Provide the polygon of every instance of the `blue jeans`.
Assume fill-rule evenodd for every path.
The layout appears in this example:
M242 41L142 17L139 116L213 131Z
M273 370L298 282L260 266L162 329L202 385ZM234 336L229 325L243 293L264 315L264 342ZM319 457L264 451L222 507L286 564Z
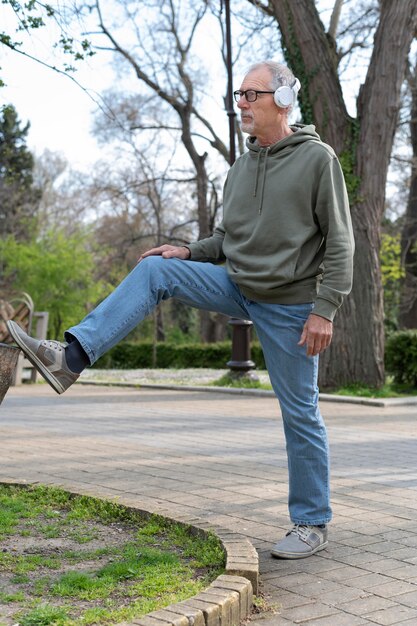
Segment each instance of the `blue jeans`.
M231 280L223 267L211 264L152 256L142 260L111 294L78 325L68 329L69 336L76 337L93 363L103 354L119 342L149 314L160 301L173 297L196 308L219 312L234 318L250 319L253 323L262 346L272 386L281 406L287 450L289 475L289 509L292 522L298 524L319 525L331 521L331 510L329 500L329 455L326 429L318 407L318 389L317 385L318 357L307 357L305 348L297 345L305 322L312 309L312 304L281 305L248 300Z

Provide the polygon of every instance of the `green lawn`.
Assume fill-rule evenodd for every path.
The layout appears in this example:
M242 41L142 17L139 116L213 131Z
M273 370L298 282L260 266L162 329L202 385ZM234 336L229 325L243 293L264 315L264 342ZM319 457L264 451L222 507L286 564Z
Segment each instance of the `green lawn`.
M401 384L396 384L388 377L385 385L378 389L367 386L360 383L349 385L335 389L319 389L324 393L336 395L375 398L394 398L417 395L417 388L409 385ZM213 386L220 386L234 388L259 389L272 390L271 384L263 383L249 378L232 376L228 373L223 376L212 383Z
M130 620L177 601L191 597L205 587L224 570L224 554L219 540L213 535L195 537L185 526L168 523L164 518L152 517L146 520L138 514L111 502L80 496L73 496L60 489L44 487L21 488L16 486L0 485L0 540L2 548L0 552L0 626L16 624L20 626L60 626L113 624Z

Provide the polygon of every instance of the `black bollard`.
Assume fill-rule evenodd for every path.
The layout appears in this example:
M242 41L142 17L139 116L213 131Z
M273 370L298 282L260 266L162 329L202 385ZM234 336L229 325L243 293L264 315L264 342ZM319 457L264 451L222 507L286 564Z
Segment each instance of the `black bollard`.
M236 376L245 375L251 370L255 368L255 363L251 360L250 337L252 322L248 320L244 320L233 318L228 323L233 327L232 344L232 355L231 360L226 364L230 369L232 374Z

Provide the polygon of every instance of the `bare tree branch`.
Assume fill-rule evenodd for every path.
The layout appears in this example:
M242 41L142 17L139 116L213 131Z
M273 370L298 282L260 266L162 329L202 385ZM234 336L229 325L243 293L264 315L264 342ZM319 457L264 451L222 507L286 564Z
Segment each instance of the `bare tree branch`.
M332 13L330 23L328 34L334 41L336 40L337 32L340 19L341 11L343 6L344 0L335 0L335 2Z

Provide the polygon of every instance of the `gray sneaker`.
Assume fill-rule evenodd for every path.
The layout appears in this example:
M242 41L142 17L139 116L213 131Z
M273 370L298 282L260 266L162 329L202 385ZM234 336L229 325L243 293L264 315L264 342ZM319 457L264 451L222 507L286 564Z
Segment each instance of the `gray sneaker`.
M272 556L285 559L294 559L305 558L327 547L328 543L327 538L327 527L321 528L315 526L299 525L296 524L286 535L283 539L276 544L271 551Z
M39 340L32 338L24 332L18 324L9 320L7 323L7 327L14 340L24 353L28 359L58 394L62 394L79 378L79 374L73 372L68 368L65 357L65 348L67 344L56 341L48 340Z

